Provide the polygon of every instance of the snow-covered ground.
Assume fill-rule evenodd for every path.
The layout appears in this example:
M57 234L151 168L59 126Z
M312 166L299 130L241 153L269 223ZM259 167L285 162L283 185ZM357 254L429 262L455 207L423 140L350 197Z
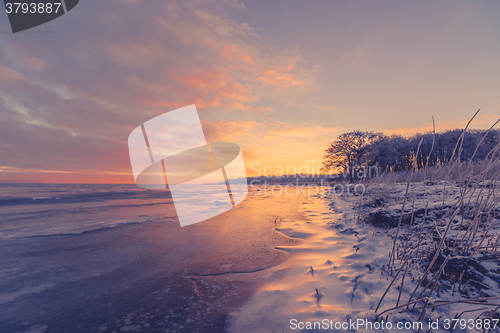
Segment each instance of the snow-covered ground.
M302 243L297 246L279 247L291 254L287 261L260 274L265 282L246 304L229 316L229 332L269 332L376 331L417 331L418 322L422 323L422 331L442 332L449 325L457 331L481 331L485 324L494 327L496 318L494 302L500 304L500 300L462 302L472 299L500 296L500 268L495 250L495 242L499 233L495 199L491 185L465 187L470 191L462 202L469 208L458 212L446 232L447 223L455 210L454 204L460 203L461 188L455 183L412 183L409 189L396 249L397 256L392 265L388 266L406 189L406 184L375 184L370 186L365 196L361 197L322 194L303 204L301 209L306 218L302 220L280 220L277 230L291 237L302 239ZM385 312L386 310L406 304L432 259L442 236L445 240L426 280L421 283L412 299L417 300L424 286L431 282L416 305ZM492 217L477 215L478 224L474 223L476 203L488 201L492 206L483 207ZM449 253L449 258L437 283L433 282L443 261ZM490 236L484 237L479 250L474 251L481 241L484 230L489 227ZM377 305L392 281L392 284L376 312ZM425 316L419 317L426 302ZM433 287L429 300L425 299Z

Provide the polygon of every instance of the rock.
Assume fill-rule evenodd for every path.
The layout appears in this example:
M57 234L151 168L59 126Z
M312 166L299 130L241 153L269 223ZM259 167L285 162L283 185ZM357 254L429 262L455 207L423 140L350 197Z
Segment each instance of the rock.
M392 228L397 227L399 219L391 215L385 210L380 209L370 213L365 217L364 221L373 225L377 227L386 228Z

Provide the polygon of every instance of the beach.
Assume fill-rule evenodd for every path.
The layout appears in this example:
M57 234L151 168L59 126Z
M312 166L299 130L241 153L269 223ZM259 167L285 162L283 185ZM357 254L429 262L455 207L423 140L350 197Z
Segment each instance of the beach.
M267 281L250 299L246 304L232 314L229 319L229 332L279 332L304 332L324 330L306 330L305 323L314 321L343 322L350 319L361 319L374 320L373 305L379 295L381 289L387 282L387 277L374 270L388 261L385 249L390 248L390 239L383 230L359 223L354 209L357 197L341 197L319 194L299 206L304 215L304 220L282 219L277 230L291 237L302 239L301 244L294 246L279 246L291 254L288 260L261 273L261 278ZM318 326L326 331L332 331L335 327Z
M0 199L2 205L1 262L0 326L8 332L227 332L249 333L354 331L359 332L430 329L434 332L446 332L445 320L490 320L496 303L470 305L469 299L500 297L500 267L493 238L487 242L486 251L476 251L465 273L466 281L459 283L454 267L462 260L460 256L440 274L434 267L430 276L438 276L438 291L429 297L432 310L421 315L425 297L416 303L416 309L400 307L411 299L413 290L426 291L417 285L433 256L432 252L445 228L440 223L443 207L449 207L456 199L461 187L453 182L416 182L409 187L411 206L406 206L398 242L405 242L415 253L405 254L405 247L396 247L397 259L389 266L406 184L370 184L364 197L346 194L340 196L321 190L308 192L308 187L289 187L287 192L263 186L249 186L249 196L235 208L207 221L181 228L176 220L175 211L167 192L146 191L120 186L84 186L77 196L74 188L66 189L35 186L39 196L36 200L21 195L34 188L8 189L11 196ZM450 230L450 239L456 239L466 231L457 219ZM432 230L435 236L422 236L422 230ZM58 193L63 204L55 202L53 193ZM491 230L496 234L498 226L495 222Z

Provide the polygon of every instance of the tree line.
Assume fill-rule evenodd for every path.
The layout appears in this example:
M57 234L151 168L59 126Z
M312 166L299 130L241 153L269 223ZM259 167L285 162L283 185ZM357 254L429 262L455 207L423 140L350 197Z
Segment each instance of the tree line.
M470 130L465 133L462 141L460 138L463 132L462 128L438 133L417 134L411 137L404 137L400 135L386 135L379 133L357 130L339 135L336 140L330 143L325 151L323 166L323 172L339 172L354 167L362 167L377 166L383 171L398 171L411 170L414 164L414 160L420 141L422 141L416 157L416 168L420 169L429 166L448 164L455 150L455 160L460 152L460 161L474 161L483 160L494 148L500 141L500 130Z

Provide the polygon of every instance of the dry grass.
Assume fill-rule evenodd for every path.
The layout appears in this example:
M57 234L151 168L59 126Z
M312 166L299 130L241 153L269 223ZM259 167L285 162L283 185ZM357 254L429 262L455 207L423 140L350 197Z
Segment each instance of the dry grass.
M483 161L475 162L459 162L463 140L468 124L455 147L451 161L444 165L406 172L388 172L371 181L372 185L380 185L376 194L387 198L396 184L406 182L406 190L402 202L397 230L394 235L393 251L389 255L389 265L394 277L378 304L376 311L382 310L383 299L391 288L400 288L397 302L379 313L378 315L412 311L419 312L419 320L423 320L427 312L436 308L466 302L479 311L480 307L493 309L481 313L480 318L492 318L500 306L497 296L483 297L473 297L469 290L474 283L480 295L481 281L464 280L474 268L472 264L476 264L478 256L482 258L494 258L498 261L500 233L495 227L500 225L499 193L500 187L500 144L495 147ZM410 215L405 209L415 188L409 184L421 182L421 186L433 185L442 187L442 207L434 207L433 218L429 218L428 201L425 205L425 212L423 218L416 219L414 215L415 203L415 194ZM408 299L400 306L401 293L408 270L412 271L416 284ZM444 302L438 299L442 283L453 285L451 295L455 300ZM451 263L465 263L460 266L460 272L450 272ZM404 214L409 214L409 228L401 228ZM458 195L447 196L447 190L458 189Z
M455 181L469 174L474 178L479 177L489 180L497 178L500 171L500 163L497 161L486 170L484 170L484 161L479 161L475 162L459 162L437 166L433 166L425 169L421 169L413 172L412 182L421 182L428 181L433 182L445 180ZM389 185L406 182L411 172L409 171L403 171L399 172L385 172L378 177L372 179L372 183L383 183Z

